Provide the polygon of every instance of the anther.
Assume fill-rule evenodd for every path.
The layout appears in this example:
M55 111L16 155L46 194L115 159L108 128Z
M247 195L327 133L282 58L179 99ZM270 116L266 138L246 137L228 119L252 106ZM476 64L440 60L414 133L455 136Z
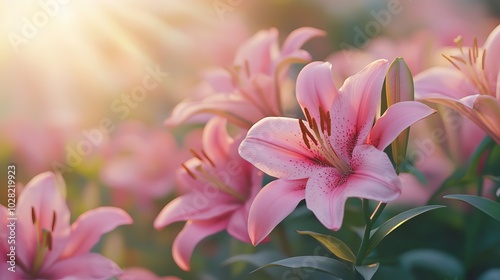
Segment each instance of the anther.
M192 172L183 162L181 165L186 171L190 177L196 180L197 180L196 176Z
M214 163L209 157L203 149L201 151L204 156L209 162L212 166L213 167L215 167L215 164Z
M52 242L53 244L52 236L51 232L47 232L47 246L49 250L52 250L52 244L53 246Z
M192 155L197 158L201 161L203 162L204 161L203 159L194 149L190 148L189 150Z
M299 120L299 125L302 132L302 134L303 140L306 145L309 149L311 148L307 135L308 131L303 122L300 118Z
M461 68L456 64L455 63L455 62L445 55L443 54L441 55L448 61L457 69L460 71L461 71Z
M56 217L57 219L56 213L54 210L53 215L52 225L51 227L52 231L54 231L56 223Z
M483 50L482 61L482 70L486 69L485 68L485 61L486 53L486 49Z
M309 112L307 108L304 108L305 116L306 114L306 119L309 124L310 128L312 128L311 123L312 125L312 119Z
M36 222L37 221L34 207L31 207L32 221L34 225Z

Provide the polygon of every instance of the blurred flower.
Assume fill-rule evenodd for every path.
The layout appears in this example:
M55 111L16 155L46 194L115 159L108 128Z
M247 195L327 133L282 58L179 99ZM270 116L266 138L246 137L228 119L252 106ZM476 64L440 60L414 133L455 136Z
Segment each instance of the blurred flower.
M257 245L285 217L295 208L299 201L305 198L307 207L314 212L319 221L329 229L338 230L342 224L345 202L348 197L357 197L387 202L399 197L401 184L389 158L383 151L402 131L415 122L433 113L432 109L420 103L411 101L399 102L393 105L373 124L379 102L388 64L386 60L379 60L370 64L357 74L347 79L338 91L332 79L331 64L315 62L306 66L300 73L297 80L297 99L306 117L307 121L280 117L265 118L252 127L240 147L241 156L269 175L279 178L263 188L252 205L249 216L249 227L252 243Z
M435 52L437 47L435 40L426 32L422 31L414 34L403 40L397 40L386 37L377 37L370 41L368 45L361 49L353 49L337 51L326 59L331 62L334 76L334 82L341 84L346 79L350 76L360 71L364 66L377 59L386 59L391 61L398 57L402 57L405 61L410 69L411 73L415 75L433 65Z
M169 126L174 126L187 122L198 121L201 114L219 115L244 128L248 128L263 117L270 116L280 116L282 112L280 95L281 87L290 64L297 62L306 62L310 60L310 54L299 48L311 38L323 35L325 32L312 28L300 28L291 33L285 41L280 50L278 44L278 32L275 28L264 31L260 31L242 45L236 54L232 68L226 69L215 69L207 73L205 78L206 82L199 89L195 97L182 102L175 107L171 117L165 122Z
M113 188L120 189L125 189L133 192L137 197L153 198L163 196L173 188L175 180L175 172L188 157L178 152L179 148L174 137L170 134L161 130L151 129L139 122L131 121L120 124L108 143L103 147L102 152L104 160L100 175L103 182Z
M150 271L146 269L137 267L132 267L134 268L128 268L124 270L122 275L118 278L121 280L180 280L180 278L172 276L160 277L156 275Z
M461 36L456 41L458 47L451 55L443 55L455 68L436 67L423 72L415 78L417 99L438 103L453 108L468 117L498 143L500 144L500 73L500 24L489 36L483 48L479 48L476 40L471 48L463 48Z
M203 136L203 149L199 152L192 150L194 157L182 165L184 169L180 176L180 182L190 188L189 192L178 197L165 206L154 222L154 226L158 229L178 221L187 221L183 229L175 239L172 251L175 262L184 270L190 270L189 262L195 246L204 238L226 229L230 235L241 241L249 243L247 220L250 205L257 192L261 189L262 173L240 157L237 150L242 138L232 139L226 131L226 120L214 117L206 126Z
M8 151L7 158L9 158L9 162L13 162L21 166L27 177L31 177L44 171L51 169L54 162L61 162L64 158L64 144L68 136L68 130L63 127L44 122L35 122L20 118L11 118L3 122L0 126L3 133L0 145L5 145ZM32 142L36 138L36 145Z
M0 206L0 214L7 225L0 228L0 234L2 241L0 248L1 254L4 260L1 265L0 275L2 279L37 278L61 279L67 277L82 279L108 279L121 273L120 268L112 261L96 253L90 253L91 248L99 241L101 235L112 230L118 226L132 223L130 216L122 210L114 207L102 207L91 210L83 214L70 226L70 213L63 197L58 189L54 173L47 172L38 175L29 182L20 194L15 214L18 219L14 222L7 219L13 215L4 205ZM15 253L16 273L8 271L10 250L7 238L12 235L11 230L15 230L16 234Z

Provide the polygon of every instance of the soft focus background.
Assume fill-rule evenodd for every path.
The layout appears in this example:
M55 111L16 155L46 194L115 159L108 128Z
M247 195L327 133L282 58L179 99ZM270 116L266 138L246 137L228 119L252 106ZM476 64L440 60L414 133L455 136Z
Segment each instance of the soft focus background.
M453 39L461 34L468 45L477 37L480 46L500 21L500 2L496 0L418 0L356 0L352 1L334 0L289 1L285 0L187 0L180 1L128 0L66 0L12 1L4 0L0 4L0 162L17 164L17 181L27 183L35 174L50 170L62 173L68 188L67 200L74 218L88 209L103 205L111 205L123 208L134 217L135 224L112 232L105 237L95 250L112 259L122 267L144 267L161 276L173 275L185 279L262 279L267 275L263 271L247 277L252 268L241 265L221 265L222 261L235 254L256 251L253 247L231 239L225 232L210 238L198 245L193 257L191 272L182 272L171 259L171 243L183 224L181 222L157 232L153 227L153 220L165 204L180 192L175 181L175 170L190 157L187 148L198 148L201 131L195 127L168 130L163 123L177 103L194 92L206 69L230 66L238 46L258 30L276 27L282 40L297 27L310 26L325 30L328 36L311 40L305 46L315 60L330 60L337 74L335 78L339 87L345 78L375 59L402 56L415 74L431 66L448 63L440 56L440 49L454 45ZM449 157L452 144L444 144L429 156L419 158L415 164L436 187L452 172L460 157L467 158L484 136L479 131L467 138L469 150L463 149ZM326 254L325 250L312 240L297 235L291 228L258 249L275 249L296 255L311 253ZM404 191L400 203L425 204L429 192L412 175L402 179L409 185L418 185L411 191ZM325 231L303 206L285 221L285 225L298 223L306 230ZM444 124L436 117L416 126L413 135ZM448 243L458 238L451 227L438 234L449 235ZM432 239L432 229L428 226L417 233ZM391 247L386 245L388 253L403 252L405 248ZM293 79L302 65L295 65L289 73ZM283 245L284 236L288 236L293 251ZM345 219L359 219L355 212ZM400 236L399 244L405 244L406 237ZM415 136L411 146L418 148ZM292 89L288 98L293 101Z

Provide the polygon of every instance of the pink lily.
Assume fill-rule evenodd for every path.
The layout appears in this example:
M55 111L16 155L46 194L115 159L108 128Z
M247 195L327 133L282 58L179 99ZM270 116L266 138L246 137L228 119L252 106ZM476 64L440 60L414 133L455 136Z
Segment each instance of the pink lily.
M453 55L443 55L455 68L436 67L423 72L415 78L416 97L422 100L445 105L458 111L469 118L500 145L500 31L500 26L497 26L488 37L483 48L479 48L475 40L472 48L464 48L460 37L456 39L458 48Z
M122 270L112 261L96 253L89 252L98 241L101 235L108 232L121 225L133 223L131 217L122 210L114 207L102 207L86 212L70 225L70 213L63 197L58 189L55 175L49 171L36 176L28 183L19 196L16 212L16 238L15 243L10 243L15 247L16 261L15 274L8 270L9 265L7 255L11 248L6 247L9 228L4 225L0 229L1 243L0 250L4 260L0 265L0 279L68 279L107 279L120 275ZM3 204L0 208L2 221L9 222L9 211Z
M265 31L260 31L243 44L237 52L231 69L216 69L207 73L203 84L197 96L179 103L174 109L171 117L164 122L168 126L174 126L184 122L198 121L200 114L221 115L233 123L247 129L261 118L268 116L280 116L282 113L280 93L280 88L290 63L310 61L311 57L306 51L299 49L303 44L313 37L320 36L325 32L312 28L300 28L290 34L280 50L278 46L278 32L275 28Z
M387 60L377 60L346 80L343 86L338 91L334 83L330 63L313 62L306 66L300 73L297 80L297 99L307 120L278 117L271 117L261 120L251 128L239 149L241 156L266 173L278 178L264 187L259 193L251 206L248 223L250 237L254 245L259 243L270 233L272 229L292 211L301 200L305 199L307 207L312 211L321 223L331 230L338 230L342 224L345 202L348 197L356 197L386 202L396 199L400 193L401 183L388 157L383 151L402 131L415 122L433 113L432 109L425 105L414 101L399 102L389 107L384 114L374 124L377 108L380 101L382 86L388 65Z
M248 212L254 197L261 188L262 173L240 157L237 150L243 138L234 139L229 136L226 130L226 120L219 118L214 118L206 125L202 140L203 149L199 152L192 150L194 157L182 165L184 169L179 174L179 182L191 191L176 198L166 205L154 221L155 228L159 229L177 221L188 221L174 241L172 251L174 259L180 268L186 271L190 269L189 262L195 246L204 238L226 229L230 235L241 241L250 243L247 225Z

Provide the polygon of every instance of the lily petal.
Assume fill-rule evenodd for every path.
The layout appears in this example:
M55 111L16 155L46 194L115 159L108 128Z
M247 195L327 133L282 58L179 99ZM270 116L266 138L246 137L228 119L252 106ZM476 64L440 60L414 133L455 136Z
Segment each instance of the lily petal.
M266 185L257 195L250 208L248 223L249 234L253 245L256 245L263 241L276 226L295 209L299 202L305 198L305 191L306 179L298 180L292 180L278 179Z
M267 117L255 124L249 131L246 137L242 142L239 148L239 152L242 157L264 172L270 175L278 178L293 179L299 179L306 178L320 165L312 159L314 159L314 155L304 144L298 121L295 119L279 117Z
M175 262L180 268L186 271L190 271L190 260L194 249L200 241L207 237L223 230L227 225L228 219L221 219L198 221L188 221L176 238L173 243L172 253Z
M263 117L261 112L254 106L240 96L229 94L218 94L196 101L185 101L178 104L174 109L170 118L165 121L165 125L169 127L177 125L181 123L188 123L193 122L198 114L203 113L217 115L225 117L233 123L242 127L249 127L258 120Z
M278 51L278 31L275 27L270 29L260 31L241 46L235 56L234 65L246 68L248 64L249 74L260 73L264 73L271 74L270 64L272 59L271 55L274 51ZM245 69L241 69L241 71L246 71Z
M327 167L320 169L308 180L305 193L305 197L307 206L324 226L332 230L336 230L340 229L343 220L345 203L348 197L356 197L369 199L386 202L396 199L400 193L401 184L387 155L374 147L369 145L363 145L354 147L353 156L351 163L354 173L349 175L343 175L337 170L333 168Z
M374 61L365 67L361 71L345 80L344 84L339 90L341 98L344 104L352 111L351 114L344 115L347 119L350 115L354 117L350 120L355 122L356 135L358 139L357 144L361 144L365 142L368 133L372 127L374 119L380 100L383 83L389 63L384 59Z
M212 191L208 193L191 192L176 198L166 205L154 221L154 226L157 230L174 222L190 220L211 219L223 215L240 207L240 205L236 203L223 203L221 202L214 205L209 202L214 199L214 196L220 196L225 195L220 192L214 194ZM220 202L220 197L216 199Z
M398 137L398 135L411 125L416 122L436 112L436 111L426 105L419 102L411 101L405 101L396 103L388 108L384 115L377 120L370 133L367 142L374 146L378 149L382 151Z
M290 33L283 44L282 49L282 55L285 56L289 55L293 53L297 50L301 48L304 44L312 38L321 36L325 36L326 32L315 28L307 27L304 27L297 29Z
M114 262L96 253L89 253L58 261L46 272L51 276L50 279L70 279L93 280L104 280L112 278L112 277L121 275L122 271Z
M65 257L73 256L89 252L92 248L99 240L103 234L111 231L121 225L132 224L133 222L131 217L122 209L113 207L100 207L86 212L79 217L73 224L71 233L62 256Z
M306 107L310 114L319 124L320 118L319 107L326 111L330 109L332 103L338 94L338 90L333 81L333 78L331 70L332 65L327 62L311 62L302 69L297 78L296 89L296 94L297 100L305 114L305 109Z
M478 117L487 128L486 132L500 145L500 101L496 100L493 96L482 95L477 97L474 104L473 109Z
M41 228L50 230L55 219L53 237L62 237L69 234L70 224L70 213L65 201L57 187L57 180L55 174L51 172L45 172L36 176L28 183L19 197L17 208L17 215L19 220L26 221L32 221L32 211L33 211L37 222ZM20 241L19 247L26 249L19 249L19 259L25 264L30 264L35 251L35 243L31 241L38 237L38 231L32 222L21 223L18 233L18 237ZM57 254L49 254L47 262L53 261ZM52 253L63 248L55 247Z
M477 91L477 89L465 79L463 73L453 68L435 67L422 72L415 77L415 100L426 100L435 94L439 94L450 99L459 99L467 96Z
M215 162L227 158L229 151L228 146L229 148L233 140L229 135L227 131L226 126L227 121L223 118L215 117L210 120L206 125L204 129L205 130L202 137L202 146L207 147L204 151L210 159L208 160Z
M500 40L500 24L491 32L486 41L483 47L486 51L486 57L485 61L484 70L489 85L495 85L498 86L497 82L497 78L500 74ZM493 86L489 89L495 92L496 87Z

